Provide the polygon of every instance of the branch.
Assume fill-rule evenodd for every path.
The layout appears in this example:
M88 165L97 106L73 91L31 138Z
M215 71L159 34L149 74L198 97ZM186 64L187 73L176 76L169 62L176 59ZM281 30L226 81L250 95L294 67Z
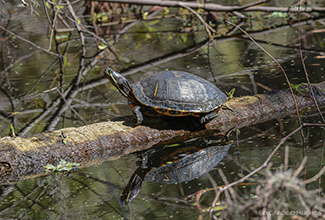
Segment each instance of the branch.
M305 8L297 7L276 7L254 6L249 5L247 6L225 6L216 4L208 3L187 2L173 1L167 1L145 0L98 0L98 2L107 2L124 3L133 4L152 5L168 7L180 7L180 5L185 5L189 7L197 9L200 8L205 10L214 11L232 12L233 11L256 11L277 12L325 12L325 7L303 7ZM260 1L259 4L265 3L267 1Z

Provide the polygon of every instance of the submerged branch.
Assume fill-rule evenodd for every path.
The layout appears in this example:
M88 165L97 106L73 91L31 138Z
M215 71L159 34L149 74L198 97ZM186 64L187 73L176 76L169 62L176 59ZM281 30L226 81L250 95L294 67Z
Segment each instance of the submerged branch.
M1 152L0 157L0 174L1 178L0 183L15 182L29 175L42 173L46 164L57 164L60 160L64 159L70 162L81 163L85 165L101 162L104 160L111 159L136 151L147 149L160 142L172 143L175 139L180 140L185 140L189 138L198 137L217 130L225 132L233 128L237 129L277 118L281 118L295 114L295 106L290 91L286 90L282 90L259 95L234 98L227 103L235 111L222 110L217 118L205 125L205 130L191 132L186 126L180 127L181 121L188 121L188 119L176 118L153 118L147 117L144 125L134 127L133 116L126 116L119 118L119 122L113 121L93 124L76 128L67 128L51 132L42 133L28 137L7 137L0 139ZM311 96L307 84L300 84L295 91L297 104L299 109L304 112L315 108L314 100ZM312 84L313 91L317 100L318 104L321 108L325 108L325 82L317 84Z

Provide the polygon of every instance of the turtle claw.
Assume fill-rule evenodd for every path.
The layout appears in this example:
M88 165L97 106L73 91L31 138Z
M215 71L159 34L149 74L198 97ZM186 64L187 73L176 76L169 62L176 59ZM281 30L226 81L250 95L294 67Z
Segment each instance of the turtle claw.
M225 103L225 104L222 105L227 108L227 109L233 111L231 112L235 111L229 106Z

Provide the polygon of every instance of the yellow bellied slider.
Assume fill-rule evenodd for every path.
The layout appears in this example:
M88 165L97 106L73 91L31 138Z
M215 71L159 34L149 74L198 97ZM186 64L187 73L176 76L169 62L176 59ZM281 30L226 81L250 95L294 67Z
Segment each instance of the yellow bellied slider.
M143 79L142 80L131 85L127 79L119 73L109 68L105 70L106 76L115 87L129 100L129 104L133 109L133 113L137 121L137 124L141 124L143 120L143 114L155 117L165 115L175 117L192 115L200 118L201 124L217 116L220 109L224 106L231 110L225 103L228 101L228 96L217 87L204 79L189 73L181 71L164 71Z

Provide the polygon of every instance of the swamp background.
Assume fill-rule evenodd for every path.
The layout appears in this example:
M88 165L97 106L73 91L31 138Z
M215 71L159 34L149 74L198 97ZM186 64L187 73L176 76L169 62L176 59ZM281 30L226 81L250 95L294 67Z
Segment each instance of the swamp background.
M28 135L68 127L75 127L109 120L119 116L130 115L131 111L126 99L110 84L103 74L105 68L110 67L122 72L132 82L166 69L186 71L200 76L214 83L224 92L235 88L235 96L253 95L272 90L288 89L288 85L284 75L271 58L237 28L224 21L228 20L239 25L282 65L291 83L296 84L307 82L306 71L311 83L324 82L324 63L325 25L324 11L304 12L306 8L325 7L323 1L304 1L300 13L281 11L231 11L209 12L200 8L193 8L212 28L209 35L199 17L186 7L165 7L131 4L83 1L42 1L24 2L17 0L0 2L1 23L0 50L0 137L12 134L10 127L14 127L16 135ZM324 216L324 175L306 185L302 179L309 179L322 170L325 138L324 128L316 126L303 128L304 142L299 131L291 136L272 159L273 166L252 177L247 184L236 185L230 193L221 195L221 205L210 215L207 211L217 194L213 189L200 197L200 204L203 210L199 211L195 197L186 198L196 193L198 198L203 189L212 189L215 184L220 186L237 180L262 164L281 139L300 126L296 116L274 120L232 132L229 139L235 142L221 163L209 173L192 181L178 184L164 184L145 181L139 196L126 206L120 206L119 196L135 169L139 158L134 153L90 167L74 170L69 173L49 175L0 187L0 217L4 219L72 219L122 219L209 219L218 217L242 219L253 218L315 218ZM298 2L290 0L282 1L263 1L259 6L283 8L298 8ZM300 115L303 123L324 123L315 110ZM199 4L212 3L228 6L246 6L256 1L219 1L197 2ZM305 155L307 159L301 172L294 173ZM289 211L283 215L269 214L273 211ZM283 173L282 164L286 164L290 171ZM302 213L309 208L310 214Z

